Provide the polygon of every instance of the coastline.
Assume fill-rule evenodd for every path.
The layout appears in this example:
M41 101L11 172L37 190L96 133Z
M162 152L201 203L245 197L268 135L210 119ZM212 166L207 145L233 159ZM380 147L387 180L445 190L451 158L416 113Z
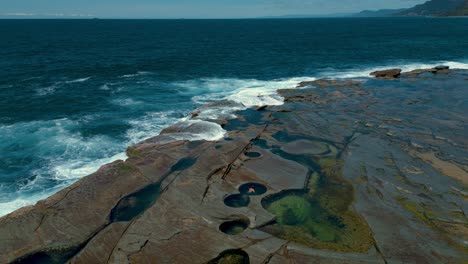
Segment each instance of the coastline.
M437 188L447 188L464 198L463 187L450 178L453 168L444 173L426 164L427 156L418 156L418 153L432 153L434 145L449 153L467 140L459 134L449 140L443 135L427 139L421 127L413 127L392 112L403 113L391 105L399 98L406 107L427 104L413 88L401 87L413 93L411 100L385 90L396 98L382 97L376 87L393 86L396 80L369 79L367 82L345 79L341 80L317 80L300 84L301 89L280 90L279 94L284 97L285 104L240 110L236 119L219 118L211 121L223 127L229 135L217 141L167 141L173 134L205 130L207 124L202 121L185 126L171 126L159 135L127 148L127 161L116 161L33 206L22 208L1 218L2 250L0 261L31 260L40 254L56 259L66 259L76 263L85 263L93 258L117 262L128 260L146 262L153 258L165 261L176 259L181 262L194 258L194 252L205 252L197 257L196 262L207 262L227 250L242 248L254 264L268 258L280 261L288 258L280 250L292 252L292 259L342 261L349 258L353 261L383 261L389 257L405 261L401 252L412 252L411 260L427 261L460 260L464 257L454 245L460 242L448 231L448 238L431 229L433 220L421 219L413 197L423 194L436 200L416 176L422 171L438 179ZM359 227L356 236L368 242L368 247L363 249L352 244L317 241L290 241L282 228L269 226L277 217L265 208L264 201L286 190L321 189L309 186L316 171L321 179L330 178L343 185L354 203L336 212L347 224ZM249 196L250 205L233 209L223 203L229 194L236 194L236 188L247 182L259 182L269 189L261 197ZM439 75L426 72L403 74L402 81L406 84L426 85L431 82L441 83L443 78L456 78L457 83L466 83L466 70L444 70ZM406 233L421 232L433 239L426 245L417 245L417 238L400 237L389 234L397 218L402 220L401 227ZM217 228L226 221L246 224L244 233L226 241L226 235ZM397 174L392 181L381 177L392 174L375 168L378 163ZM391 152L391 156L377 158L379 148ZM430 156L445 167L449 166L442 157ZM411 154L423 161L415 166L410 160ZM199 237L203 242L196 245L189 241L191 237ZM308 156L313 160L311 168L303 162ZM379 108L373 108L375 104L384 106L385 113L379 113ZM321 249L337 251L330 256L323 253ZM417 119L426 125L428 120L418 114ZM400 162L408 165L405 172L398 166ZM439 249L438 256L432 256L430 249ZM329 117L335 115L341 117L329 121L323 114ZM336 114L324 108L336 107ZM440 88L430 86L435 92L441 93ZM387 208L387 202L400 208ZM374 215L382 208L389 211ZM436 227L450 230L455 226ZM327 196L336 191L326 189ZM108 244L116 246L109 248L100 246ZM348 235L336 234L346 240ZM362 168L360 162L370 162ZM394 186L391 191L382 186ZM437 210L431 208L431 213L437 215ZM458 149L451 154L460 156ZM445 182L448 186L439 186L440 182ZM187 253L180 256L179 249ZM399 129L400 125L411 130ZM381 199L376 203L370 199ZM331 207L323 211L335 210ZM168 212L161 216L160 211Z
M126 157L125 149L130 146L160 133L163 129L176 123L190 120L191 116L190 111L199 111L190 107L182 112L171 109L160 112L145 112L138 116L120 123L124 124L128 123L131 127L124 135L124 140L115 139L107 136L105 131L89 138L81 136L79 131L80 123L72 118L65 118L57 120L44 120L38 123L21 123L1 128L3 132L17 144L26 144L20 141L16 142L16 138L27 138L30 130L34 128L40 131L34 134L36 140L50 146L58 145L56 154L46 152L50 149L27 144L26 149L32 153L46 151L45 156L33 160L41 161L40 166L34 164L22 171L11 171L12 175L19 174L30 175L30 177L21 177L20 185L16 187L15 192L6 191L7 198L0 206L0 217L24 206L33 205L38 201L44 199L60 190L69 186L77 180L96 171L104 164ZM468 69L468 64L463 60L455 61L441 61L419 62L396 61L392 64L372 65L346 70L330 68L312 74L308 77L290 77L270 80L250 79L233 79L207 78L190 80L176 84L190 90L199 89L204 86L213 91L206 94L196 95L192 99L195 108L198 104L205 113L197 117L197 119L217 119L220 115L234 117L234 111L263 105L282 104L282 98L276 93L276 89L292 88L299 82L324 78L343 79L341 78L366 79L370 71L387 69L391 65L399 65L404 72L422 68L429 68L439 65L445 65L459 69ZM127 73L116 77L133 83L141 78L155 73L140 71L131 74ZM122 106L125 110L141 106L138 101L120 99L110 103ZM93 77L76 76L68 81L60 80L64 83L71 83L93 85ZM192 140L203 139L209 140L210 135L197 134L193 135L186 134L184 139ZM63 148L71 148L70 155L65 157L57 156ZM49 134L40 132L42 127L52 128L52 138ZM99 90L109 91L114 86L105 84ZM222 132L217 127L213 132ZM226 100L236 101L225 104Z

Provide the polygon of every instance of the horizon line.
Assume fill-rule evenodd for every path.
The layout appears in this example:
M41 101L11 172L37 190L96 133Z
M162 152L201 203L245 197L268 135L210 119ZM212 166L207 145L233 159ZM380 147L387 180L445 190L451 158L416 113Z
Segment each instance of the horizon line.
M324 16L284 17L281 16L277 17L253 17L237 18L233 17L217 18L157 18L149 18L141 17L143 18L121 17L1 17L0 15L0 20L275 20L308 19L327 19L334 18L332 19L351 18L355 19L378 18L397 18L395 19L404 18L452 18L454 17L432 16L368 16L364 17L354 16L348 15L350 16ZM465 16L456 16L456 18L468 18Z

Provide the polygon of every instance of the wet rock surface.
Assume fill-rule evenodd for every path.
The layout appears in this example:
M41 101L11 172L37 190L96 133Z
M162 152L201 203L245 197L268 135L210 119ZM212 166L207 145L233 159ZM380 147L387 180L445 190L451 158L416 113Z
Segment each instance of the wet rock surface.
M402 75L407 76L415 76L427 73L438 74L445 74L449 73L449 66L448 66L440 65L442 66L437 66L433 68L425 69L418 69L407 72L402 73Z
M390 70L375 71L369 74L372 76L374 76L378 78L395 78L399 77L402 71L401 69L388 69Z
M146 263L463 263L467 258L468 162L467 71L439 68L446 74L403 74L396 80L375 79L349 80L320 80L298 84L302 89L279 90L286 104L239 111L236 119L217 120L228 132L225 138L216 142L198 141L178 141L166 143L171 134L184 133L179 127L169 128L161 135L128 148L129 160L112 163L43 201L0 218L0 263Z

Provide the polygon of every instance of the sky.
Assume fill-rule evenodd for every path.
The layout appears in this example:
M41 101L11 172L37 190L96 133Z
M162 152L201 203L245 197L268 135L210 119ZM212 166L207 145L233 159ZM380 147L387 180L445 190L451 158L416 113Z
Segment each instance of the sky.
M268 16L299 15L316 15L358 12L362 10L369 10L411 7L427 0L0 0L0 17L67 17L84 18L88 17L111 18L248 18Z

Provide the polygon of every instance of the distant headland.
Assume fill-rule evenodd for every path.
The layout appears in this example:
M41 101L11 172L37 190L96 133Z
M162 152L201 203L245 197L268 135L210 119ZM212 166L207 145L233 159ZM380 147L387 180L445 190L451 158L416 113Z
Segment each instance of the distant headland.
M325 17L425 17L429 16L434 17L459 17L468 16L468 0L430 0L426 2L410 8L390 9L370 10L366 10L356 13L341 13L321 15L288 15L276 17L267 17L270 18L309 18L316 17L314 18Z
M453 16L468 16L468 0L431 0L422 4L414 6L415 7L404 9L391 9L372 11L366 10L359 13L352 15L358 17L370 17L393 16L438 16L442 17Z

